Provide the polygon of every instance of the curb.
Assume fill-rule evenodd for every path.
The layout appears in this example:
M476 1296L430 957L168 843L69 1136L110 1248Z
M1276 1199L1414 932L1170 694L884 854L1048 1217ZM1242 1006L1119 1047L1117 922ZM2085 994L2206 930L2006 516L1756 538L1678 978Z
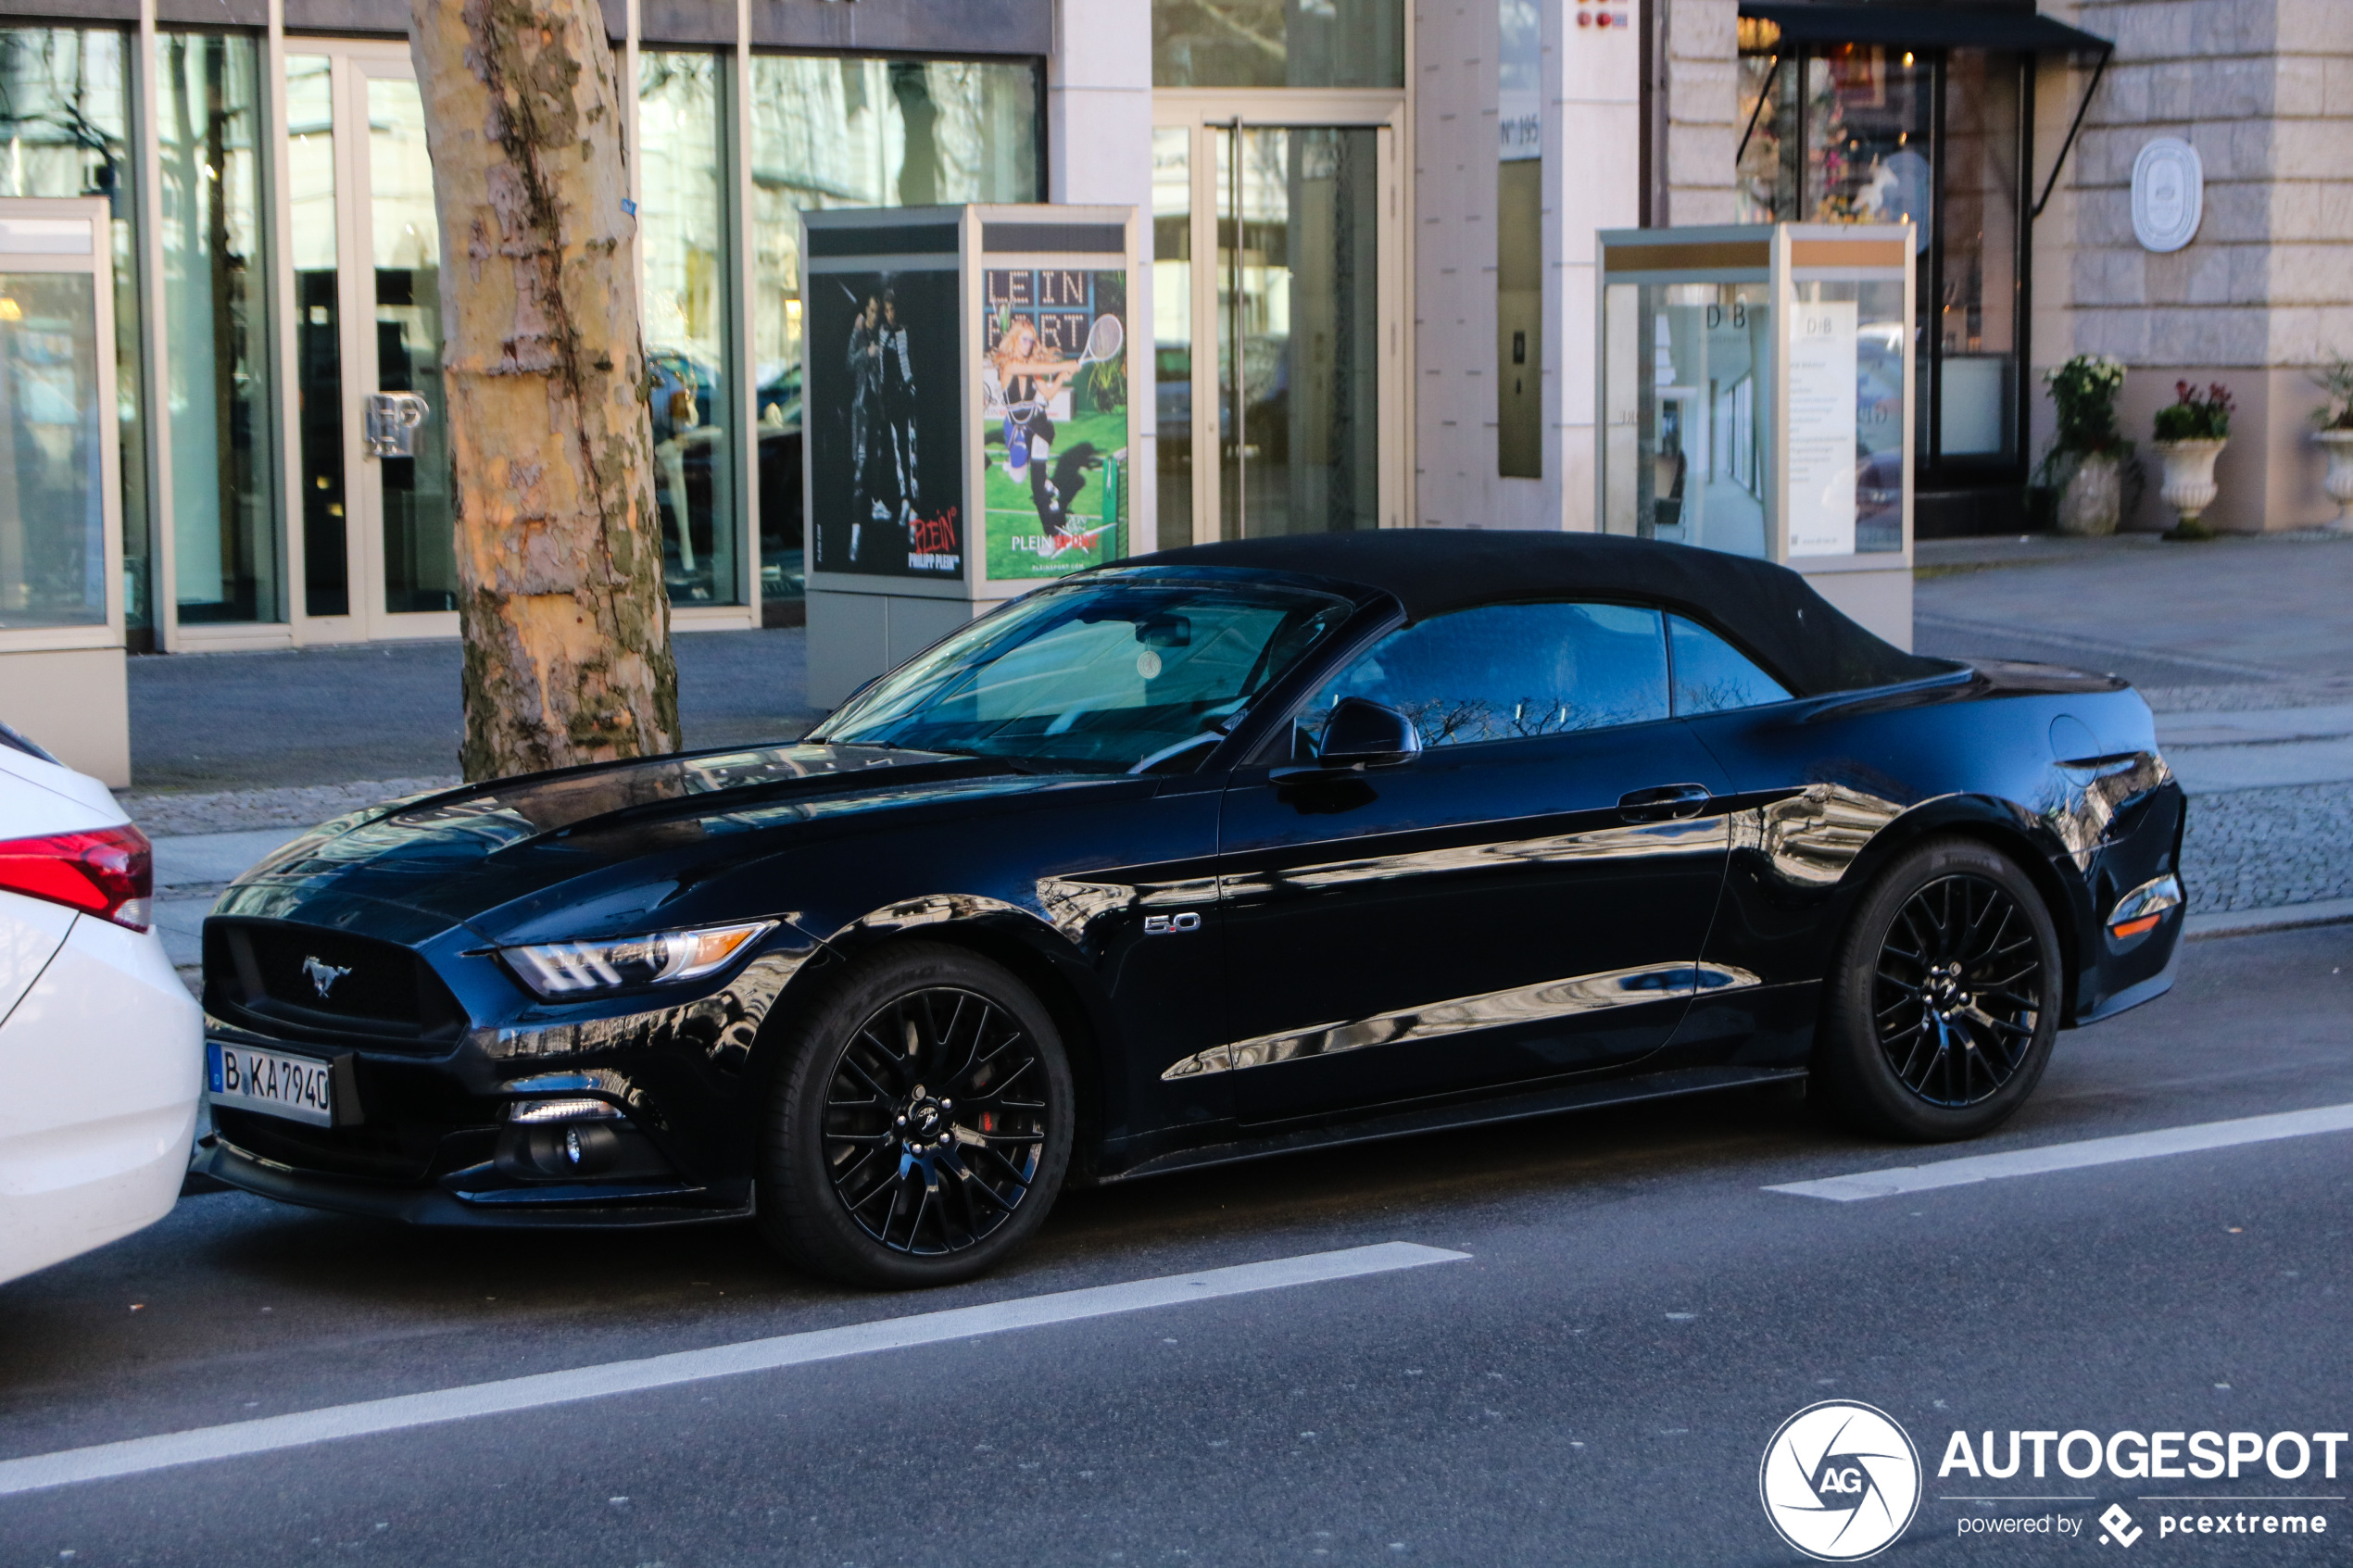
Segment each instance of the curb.
M2183 939L2196 941L2278 931L2353 922L2353 898L2338 898L2266 909L2213 912L2189 917Z

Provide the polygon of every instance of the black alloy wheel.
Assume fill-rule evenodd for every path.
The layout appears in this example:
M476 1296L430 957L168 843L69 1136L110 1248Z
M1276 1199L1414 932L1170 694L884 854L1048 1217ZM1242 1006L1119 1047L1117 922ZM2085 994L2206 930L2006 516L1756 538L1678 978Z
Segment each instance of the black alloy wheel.
M1034 1039L984 995L962 988L930 987L900 995L864 1022L840 1050L825 1099L824 1153L836 1196L868 1235L892 1250L925 1257L975 1246L1013 1215L1028 1192L1044 1157L1047 1110L1042 1058Z
M1860 1130L1919 1142L1980 1136L2010 1117L2039 1081L2056 1037L2064 980L2057 934L2042 896L2022 869L2003 852L1973 839L1938 839L1917 847L1894 864L1862 897L1827 983L1814 1079L1831 1110Z
M983 1273L1034 1232L1059 1189L1071 1148L1073 1097L1067 1062L1049 1014L1010 972L961 948L912 944L888 950L851 971L803 1023L782 1073L758 1206L764 1229L789 1257L819 1272L859 1283L903 1287L944 1284Z

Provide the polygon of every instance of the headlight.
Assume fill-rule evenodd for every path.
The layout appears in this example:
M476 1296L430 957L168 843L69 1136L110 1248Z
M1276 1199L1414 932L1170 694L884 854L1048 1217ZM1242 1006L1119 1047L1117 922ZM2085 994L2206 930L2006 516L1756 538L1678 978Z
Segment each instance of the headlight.
M613 991L695 980L717 972L779 922L773 920L594 942L562 943L501 948L498 952L513 972L539 997L554 999L573 999Z

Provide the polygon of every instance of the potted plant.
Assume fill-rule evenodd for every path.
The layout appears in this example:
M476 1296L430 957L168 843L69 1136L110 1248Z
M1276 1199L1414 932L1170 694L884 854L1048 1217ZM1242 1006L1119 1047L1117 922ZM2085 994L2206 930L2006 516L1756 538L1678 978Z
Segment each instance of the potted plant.
M2127 370L2120 361L2107 356L2078 355L2043 375L2057 413L2055 438L2035 476L2035 486L2056 493L2056 523L2062 533L2104 536L2115 533L2121 511L2122 468L2133 448L2117 427L2116 400Z
M2341 532L2353 525L2353 362L2341 354L2334 356L2310 377L2325 395L2323 405L2313 411L2313 423L2318 427L2315 438L2328 454L2328 467L2323 483L2327 494L2338 503L2338 513L2333 526Z
M2219 493L2214 475L2215 460L2227 444L2233 401L2225 386L2215 382L2202 395L2185 382L2177 382L2177 402L2158 410L2155 420L2155 447L2163 457L2165 467L2160 497L2177 511L2178 523L2166 536L2178 539L2211 539L2213 532L2199 520Z

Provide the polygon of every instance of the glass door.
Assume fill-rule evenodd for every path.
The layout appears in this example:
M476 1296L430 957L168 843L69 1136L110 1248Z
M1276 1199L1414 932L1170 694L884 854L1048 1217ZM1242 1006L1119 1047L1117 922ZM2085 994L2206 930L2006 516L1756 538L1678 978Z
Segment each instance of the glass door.
M297 451L296 478L303 538L306 639L455 635L457 595L437 273L440 248L421 99L406 48L370 43L289 40L286 49L289 248L293 256Z
M456 632L457 590L446 400L440 365L442 339L438 278L440 245L421 96L406 50L391 57L360 59L354 90L368 134L360 242L372 265L356 282L368 297L356 302L367 324L357 366L367 458L361 482L369 495L370 562L381 574L371 607L379 636Z
M1397 524L1403 498L1402 239L1391 124L1255 124L1247 113L1218 120L1209 107L1185 125L1163 124L1154 138L1154 300L1161 546L1289 533L1342 532Z

